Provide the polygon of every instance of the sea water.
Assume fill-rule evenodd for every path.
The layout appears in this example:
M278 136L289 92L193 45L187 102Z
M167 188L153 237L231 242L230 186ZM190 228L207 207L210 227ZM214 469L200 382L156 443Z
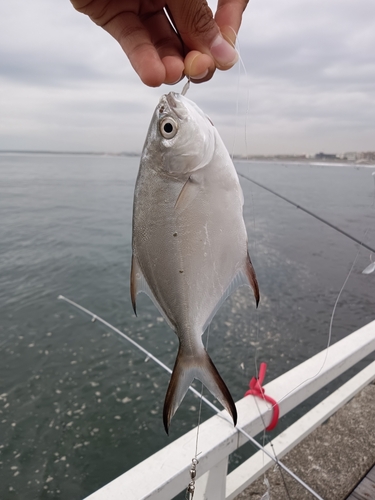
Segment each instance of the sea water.
M170 438L165 434L162 423L162 409L169 375L112 332L57 298L61 294L79 303L119 328L172 367L177 350L177 340L147 296L138 295L138 318L133 315L129 294L132 200L139 158L109 156L0 154L0 499L78 499L83 498L197 425L199 402L189 393L172 421ZM242 288L226 301L210 326L208 350L236 401L242 397L255 370L255 362L268 362L267 382L325 348L333 305L358 251L358 246L346 237L263 189L241 178L245 199L244 214L248 232L250 252L260 285L261 301L257 312L250 288ZM241 162L236 163L238 170L316 213L375 248L374 168L345 167L277 162ZM333 325L333 343L375 318L375 274L364 275L360 273L370 262L370 252L362 248L338 306ZM310 400L278 424L280 430L310 407ZM248 446L231 456L231 467L237 464L253 450ZM210 410L203 407L202 420L211 417Z

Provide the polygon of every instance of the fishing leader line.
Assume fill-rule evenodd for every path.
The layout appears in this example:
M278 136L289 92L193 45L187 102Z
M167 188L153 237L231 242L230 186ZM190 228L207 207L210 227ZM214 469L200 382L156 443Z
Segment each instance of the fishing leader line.
M241 73L241 66L246 78L248 75L247 69L241 55L240 44L239 38L233 29L232 30L236 41L235 45L228 37L224 38L236 49L239 59L237 82L235 130L239 127L239 101ZM248 123L248 119L250 112L250 90L248 87L246 94L246 105L244 129L244 137L246 156L248 156L248 150L249 150L247 137ZM278 458L272 442L267 435L266 426L264 419L257 402L257 398L255 398L256 406L263 425L262 443L264 448L266 440L269 443L276 462L278 462ZM252 220L254 234L256 234L256 210L254 196L254 192L251 188ZM270 484L265 471L263 474L263 482L267 489L261 500L268 500L270 497ZM258 307L256 310L256 341L258 346L260 341L260 312ZM279 467L278 469L286 493L289 500L291 500L288 488L283 473L283 469ZM255 348L254 358L255 376L259 380L258 363L258 347ZM237 136L235 132L233 140L231 158L234 164L234 155ZM253 243L254 249L254 254L256 257L257 246L257 242L255 238ZM250 358L250 345L245 356L245 361ZM262 399L266 402L264 394L262 392ZM247 379L252 376L247 372ZM244 366L245 377L247 371ZM264 466L264 454L262 457Z
M63 300L91 317L91 321L94 322L98 321L119 335L155 362L170 374L173 373L171 369L156 357L139 344L117 328L96 314L62 295L58 295L57 300ZM317 500L324 500L323 498L279 460L278 460L241 427L238 426L234 428L242 434L256 447L268 456L277 466L281 468L305 489L314 496ZM231 420L218 408L206 398L202 396L202 401L208 406L221 418L231 424ZM189 385L189 390L200 398L201 394L193 387Z
M236 46L232 43L238 54L240 63L238 70L237 86L236 107L236 111L235 130L238 126L239 116L239 98L240 90L241 66L246 78L248 75L247 68L242 58L240 48L240 41L233 29L234 35L236 39ZM254 366L256 379L259 379L258 362L259 353L258 346L260 342L260 312L258 307L256 310L256 340L257 346L254 355ZM250 90L248 87L246 94L246 105L244 129L244 138L246 154L247 158L249 149L247 136L248 126L248 119L250 112ZM263 424L262 444L264 449L266 440L269 443L276 462L278 462L276 451L272 442L267 435L266 425L262 415L256 398L254 398L258 412ZM252 222L255 236L257 234L256 229L256 208L254 196L254 191L250 189L251 194L252 214ZM263 474L263 484L268 488L260 500L268 500L270 497L270 484L265 471ZM288 500L291 500L290 494L285 479L282 468L278 467L281 478ZM232 145L232 151L231 158L234 163L234 153L236 141L236 133ZM255 258L257 251L257 241L255 237L253 244ZM250 345L245 356L245 361L250 358ZM263 391L261 394L263 400L266 401ZM251 378L251 374L247 373L247 379ZM244 366L245 376L247 371ZM262 456L264 465L264 454ZM230 44L231 41L227 39Z
M190 481L186 490L185 497L186 500L193 500L195 490L196 468L199 463L198 458L198 453L199 431L200 427L202 406L203 396L203 391L204 387L201 381L201 392L199 397L199 401L198 420L196 429L196 434L195 453L193 458L190 470ZM181 95L185 96L188 91L190 87L191 78L188 75L187 81L184 85L182 90ZM209 330L209 326L208 328L206 346L206 352L208 348Z

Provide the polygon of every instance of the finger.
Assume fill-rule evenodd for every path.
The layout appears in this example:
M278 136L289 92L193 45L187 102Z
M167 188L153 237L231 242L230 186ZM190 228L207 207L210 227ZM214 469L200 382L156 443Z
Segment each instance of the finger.
M185 75L189 77L193 83L201 83L207 81L212 78L215 70L215 65L213 59L209 56L198 51L193 50L189 52L186 56L184 61L185 67Z
M229 37L231 41L235 42L235 38L233 41L233 30L237 34L239 30L241 24L242 18L243 13L247 6L249 0L219 0L217 10L215 16L215 20L220 29L222 33Z
M161 85L166 79L166 69L151 39L150 35L140 19L137 10L130 4L126 9L123 2L102 2L82 0L71 0L75 8L79 11L89 16L93 21L104 29L117 40L128 57L133 67L143 81L146 85L155 87Z
M137 15L131 12L122 12L102 26L108 32L119 42L122 48L127 55L131 64L143 82L147 85L153 87L159 86L166 80L166 70L153 43L149 33Z
M98 4L94 2L87 4L87 0L72 0L73 6L78 10L90 16L93 21L103 28L117 40L127 55L133 67L145 84L151 86L158 86L164 83L170 84L178 82L183 76L183 50L182 43L170 24L162 10L155 10L139 16L139 13L130 7L124 10L122 2L116 3L107 3L106 8L98 9Z
M180 39L172 27L164 12L165 11L159 11L151 15L140 17L146 29L150 33L150 38L165 68L166 75L163 83L170 84L176 83L182 79L184 70L184 60L183 55L184 49Z
M166 56L162 58L162 62L165 68L166 74L165 79L163 83L170 85L176 84L184 78L184 63L182 59L171 56Z
M233 47L224 39L209 7L205 0L169 0L168 7L172 14L175 25L185 45L190 50L196 50L204 54L211 56L214 61L216 67L223 69L229 69L238 59L237 53Z

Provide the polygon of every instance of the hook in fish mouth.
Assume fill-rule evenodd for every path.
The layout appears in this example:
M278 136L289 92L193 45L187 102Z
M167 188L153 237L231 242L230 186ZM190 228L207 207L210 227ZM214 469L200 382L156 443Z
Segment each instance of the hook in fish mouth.
M181 94L173 92L168 93L163 95L160 99L158 110L160 119L161 118L166 115L171 114L175 114L178 119L182 120L186 119L189 113L185 106L183 102L183 97L181 100Z

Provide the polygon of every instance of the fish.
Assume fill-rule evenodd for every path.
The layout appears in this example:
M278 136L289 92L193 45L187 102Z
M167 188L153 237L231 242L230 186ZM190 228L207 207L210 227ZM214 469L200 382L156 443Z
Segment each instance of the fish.
M168 435L171 420L194 379L200 380L229 413L236 425L237 411L231 394L204 347L202 335L223 303L239 286L246 285L252 287L257 307L259 302L259 288L255 272L248 251L248 240L243 215L244 198L235 167L217 130L211 121L197 105L182 94L171 92L161 97L152 117L143 148L134 194L132 238L132 258L130 282L131 301L136 315L136 295L142 292L149 296L179 340L178 352L165 398L163 413L164 427Z

